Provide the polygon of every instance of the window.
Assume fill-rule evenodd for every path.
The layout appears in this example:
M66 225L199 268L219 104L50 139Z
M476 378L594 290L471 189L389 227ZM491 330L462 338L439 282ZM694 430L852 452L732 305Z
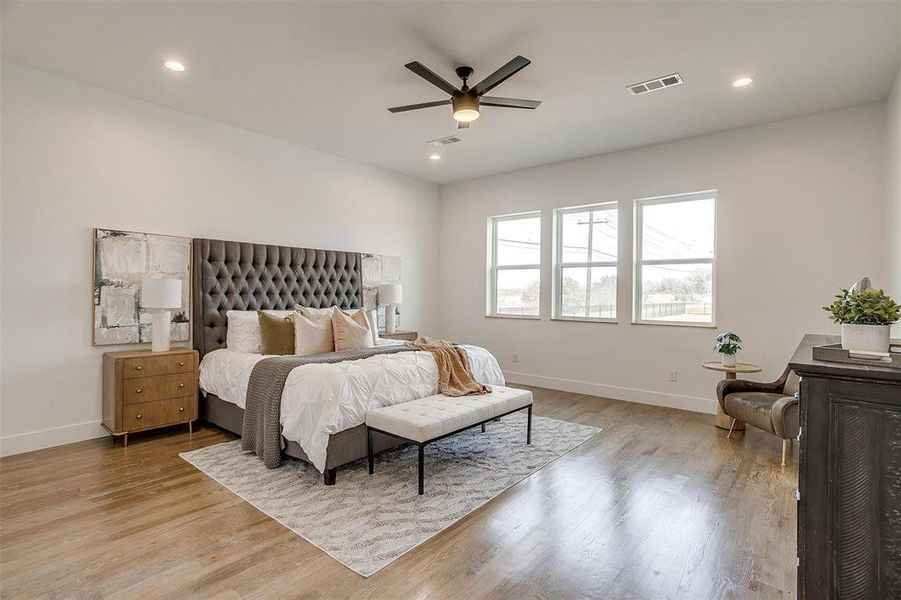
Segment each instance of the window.
M617 275L618 207L616 203L556 209L555 211L554 318L566 319L616 321Z
M714 325L715 240L715 214L716 192L710 192L637 200L635 204L635 294L634 321L641 323L661 323L699 325Z
M540 291L541 220L539 212L489 217L489 254L488 315L530 318L538 318Z

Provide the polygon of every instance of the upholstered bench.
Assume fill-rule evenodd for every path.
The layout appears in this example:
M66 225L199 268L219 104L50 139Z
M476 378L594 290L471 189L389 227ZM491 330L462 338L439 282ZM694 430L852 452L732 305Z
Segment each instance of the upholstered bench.
M526 444L531 444L532 392L500 386L492 386L491 394L456 397L436 395L368 411L366 417L369 473L374 474L372 435L373 431L417 444L419 451L418 476L419 495L423 494L424 484L424 447L428 444L481 424L484 433L486 423L520 410L528 409Z

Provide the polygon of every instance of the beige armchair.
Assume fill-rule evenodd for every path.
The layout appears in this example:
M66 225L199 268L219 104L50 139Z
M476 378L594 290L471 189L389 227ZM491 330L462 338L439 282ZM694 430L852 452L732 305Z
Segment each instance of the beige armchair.
M717 387L717 398L723 412L732 418L732 428L736 421L742 421L775 435L783 440L782 455L782 466L786 465L786 453L791 440L797 438L799 431L799 401L796 395L799 389L799 377L787 367L778 380L771 383L763 383L734 379L721 381ZM731 437L733 431L731 427L727 437Z

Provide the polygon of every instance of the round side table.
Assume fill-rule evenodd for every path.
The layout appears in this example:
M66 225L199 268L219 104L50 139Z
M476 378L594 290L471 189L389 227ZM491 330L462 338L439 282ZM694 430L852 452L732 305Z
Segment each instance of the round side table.
M748 363L737 363L733 366L724 366L720 361L711 361L707 362L703 362L701 366L706 369L725 373L725 379L736 379L738 373L756 373L762 370L759 366ZM716 407L715 426L721 429L729 430L732 420L732 418L725 414L717 401ZM745 423L741 421L736 421L733 431L745 431Z

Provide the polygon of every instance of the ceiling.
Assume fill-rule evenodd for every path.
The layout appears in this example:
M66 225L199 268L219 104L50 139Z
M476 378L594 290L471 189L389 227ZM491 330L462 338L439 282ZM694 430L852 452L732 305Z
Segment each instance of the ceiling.
M2 2L2 54L6 59L117 92L436 183L444 183L666 141L884 99L898 70L901 2L620 2L359 2L165 2L72 0L61 2ZM532 59L531 65L493 91L492 95L543 100L537 111L485 108L461 143L440 149L442 161L427 160L434 149L424 141L456 133L449 106L391 115L389 106L443 99L445 94L402 67L416 59L454 83L454 65L473 65L475 82L519 53ZM634 97L623 86L678 71L686 81L683 86ZM161 68L162 58L177 58L188 66L180 75ZM756 79L748 88L733 89L730 81L745 74Z

